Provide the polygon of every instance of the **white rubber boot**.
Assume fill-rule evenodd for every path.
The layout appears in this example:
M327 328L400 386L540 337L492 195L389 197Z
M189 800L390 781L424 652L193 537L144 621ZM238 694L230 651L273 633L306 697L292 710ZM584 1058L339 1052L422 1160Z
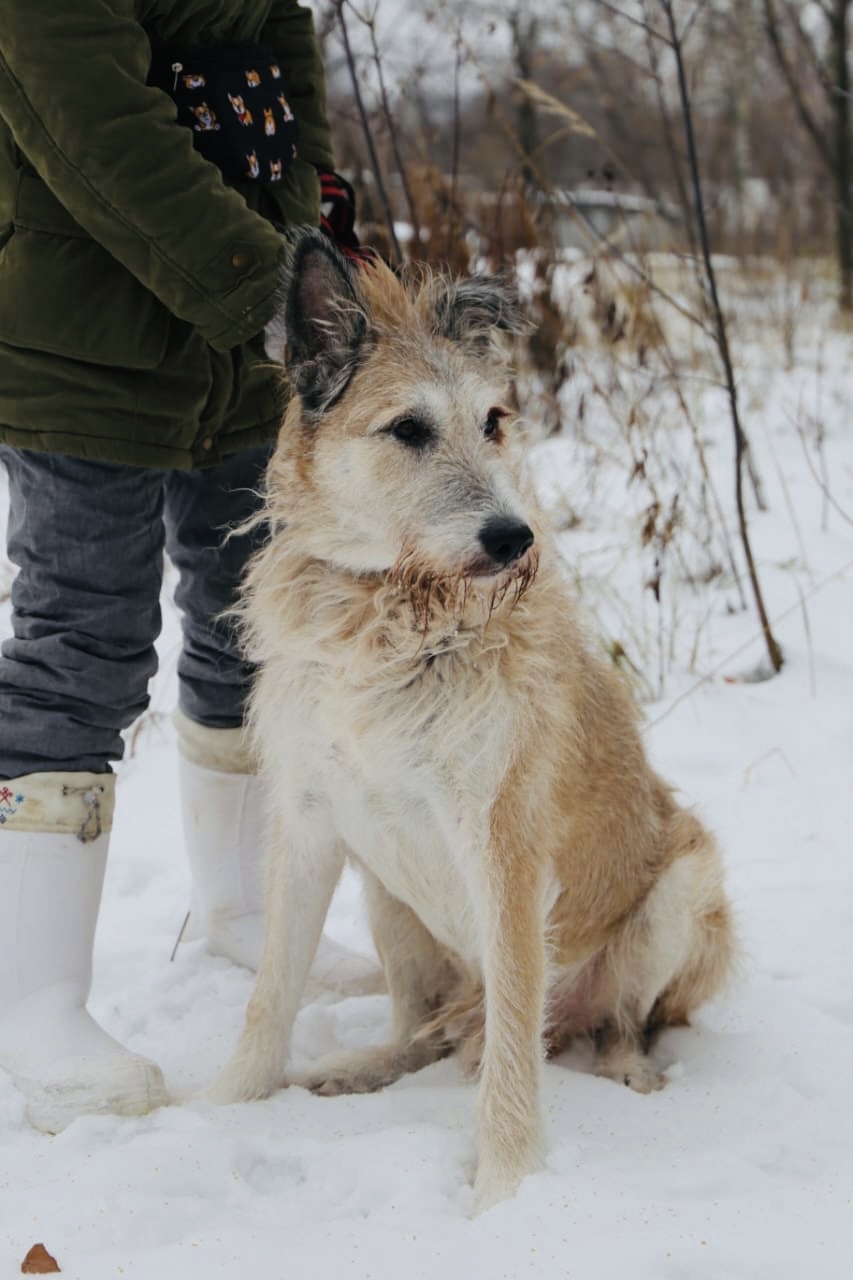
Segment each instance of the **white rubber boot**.
M57 1133L84 1114L143 1114L168 1101L162 1076L156 1065L126 1050L101 1029L85 1008L91 984L92 951L111 826L114 789L114 776L82 773L41 773L0 783L0 1067L8 1071L27 1100L26 1115L33 1127L47 1133Z
M204 937L209 951L252 969L258 968L263 937L263 895L262 891L263 811L260 779L254 774L241 729L211 729L191 721L178 710L174 716L179 742L179 775L184 838L192 882L190 921L184 935L187 940Z
M211 729L189 720L181 711L174 714L179 743L180 786L185 844L192 878L190 920L183 936L186 941L204 937L209 951L254 970L259 964L263 940L265 815L264 784L257 775L241 729ZM371 994L384 989L383 975L373 959L346 949L323 935L312 972L311 995L324 991L342 995Z

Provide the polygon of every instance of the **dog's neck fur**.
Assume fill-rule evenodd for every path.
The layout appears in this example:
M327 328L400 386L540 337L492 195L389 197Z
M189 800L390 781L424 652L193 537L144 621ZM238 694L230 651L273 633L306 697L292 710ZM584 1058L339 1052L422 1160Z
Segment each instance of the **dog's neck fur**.
M401 743L422 743L425 751L437 750L451 774L461 776L485 740L500 737L520 744L551 715L553 627L547 621L552 609L541 610L541 596L557 601L562 615L564 600L557 567L547 562L520 596L511 588L494 594L471 583L469 590L433 588L426 612L422 601L390 574L356 574L291 548L282 555L289 534L276 537L254 562L247 583L245 619L248 656L265 671L249 714L255 727L263 720L265 703L287 684L306 715L315 699L334 709L346 706L347 723L379 726L380 737L393 729ZM570 608L560 620L563 633L573 625ZM257 749L263 750L264 734L256 729Z
M524 610L517 607L535 579L532 570L516 579L506 574L491 588L462 579L451 582L415 578L401 571L355 574L329 562L305 555L293 561L287 585L278 587L279 624L290 630L297 645L302 629L311 633L317 663L338 665L342 655L358 649L361 662L371 652L381 659L386 679L391 668L411 674L447 656L467 651L473 661L483 653L507 647L515 630L522 628ZM249 585L256 590L266 577L263 554L253 568ZM249 618L250 648L265 648L254 619ZM280 648L283 639L280 630L274 640Z

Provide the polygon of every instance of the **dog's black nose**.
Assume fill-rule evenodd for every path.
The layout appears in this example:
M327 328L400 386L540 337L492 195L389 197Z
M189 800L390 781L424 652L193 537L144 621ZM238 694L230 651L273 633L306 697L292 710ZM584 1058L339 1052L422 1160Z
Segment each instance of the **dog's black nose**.
M490 558L501 565L509 565L522 556L534 543L534 533L525 523L506 517L494 517L483 525L479 532L479 541Z

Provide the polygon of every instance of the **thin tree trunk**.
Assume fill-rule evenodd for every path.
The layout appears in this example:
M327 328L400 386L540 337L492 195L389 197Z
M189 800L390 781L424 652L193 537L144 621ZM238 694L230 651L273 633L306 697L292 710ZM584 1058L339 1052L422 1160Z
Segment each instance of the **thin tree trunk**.
M831 23L831 46L833 130L834 172L837 204L836 217L836 238L838 265L840 278L839 303L842 310L853 311L853 130L851 126L851 88L848 64L848 18L851 0L836 0Z
M740 0L738 22L736 27L737 43L732 55L729 70L733 126L733 167L736 190L737 241L740 252L744 247L744 240L750 220L748 207L747 183L754 170L750 132L750 114L752 102L756 48L756 27L753 0Z
M848 22L851 0L828 0L820 6L829 26L829 46L826 63L821 66L796 13L788 9L788 16L800 41L810 52L826 96L828 120L819 119L812 111L786 51L774 0L763 0L766 30L775 59L785 80L801 122L810 137L833 183L836 206L836 257L839 276L839 307L846 312L853 310L853 128L851 124L851 88L848 64Z
M513 56L517 79L522 82L531 82L533 78L533 55L537 33L537 19L528 15L526 0L520 0L510 18L510 26L513 38ZM532 190L540 188L537 166L534 159L538 150L539 140L535 105L528 94L522 93L518 102L517 117L517 134L523 156L522 177L525 188Z
M391 108L385 82L383 67L377 40L374 14L367 22L369 30L373 60L376 71L384 120L404 195L412 228L413 241L420 251L421 239L420 220L416 203L400 148L397 127Z
M396 233L393 213L385 185L374 140L362 94L344 13L345 0L334 0L342 36L347 64L364 136L380 200L385 215L390 244L397 264L402 264L403 256Z
M694 208L715 326L717 346L724 370L735 441L735 493L741 539L754 598L771 665L775 674L780 671L784 661L781 649L773 635L764 602L750 541L743 494L743 473L748 444L740 419L735 378L728 341L727 326L718 293L705 215L702 186L693 126L692 111L680 39L675 20L671 0L660 0L667 22L671 47L675 58L681 106L694 199Z

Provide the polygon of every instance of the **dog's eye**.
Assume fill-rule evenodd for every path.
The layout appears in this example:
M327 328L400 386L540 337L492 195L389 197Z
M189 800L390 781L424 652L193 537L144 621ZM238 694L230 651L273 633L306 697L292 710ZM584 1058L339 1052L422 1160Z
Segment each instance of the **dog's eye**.
M391 435L401 443L412 449L421 449L427 446L433 439L433 432L430 426L422 420L415 418L403 418L392 424L388 430Z
M501 421L509 415L509 411L501 407L494 407L489 410L486 418L486 422L483 429L483 433L486 438L498 442L502 439L503 433L501 427Z

